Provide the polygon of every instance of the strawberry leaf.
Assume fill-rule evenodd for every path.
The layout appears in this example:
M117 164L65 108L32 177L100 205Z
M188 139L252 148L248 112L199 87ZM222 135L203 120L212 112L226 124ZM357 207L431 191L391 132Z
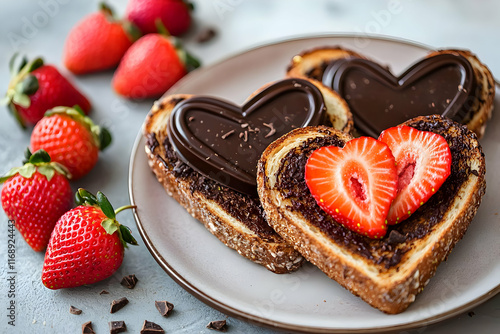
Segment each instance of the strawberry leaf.
M17 58L19 54L17 51L16 54L15 52L11 58L10 57L9 64L9 69L11 76L13 76L17 73L15 69L15 63Z
M99 149L102 151L110 145L112 141L112 137L110 132L105 127L101 127L99 133Z
M190 52L185 51L185 62L186 70L189 72L201 66L201 62L196 58L189 53Z
M77 206L80 206L85 205L85 201L82 196L81 196L79 191L75 192L75 202Z
M50 155L43 149L39 149L30 156L28 161L33 164L35 165L45 163L47 163L51 161Z
M106 219L102 221L101 225L105 230L107 233L111 235L118 230L118 228L119 224L113 219Z
M38 172L43 175L47 178L47 181L50 181L55 174L56 171L49 165L43 165L37 167Z
M111 219L115 219L116 215L114 210L111 204L107 198L102 192L98 191L97 194L97 203L103 212L106 216L107 217Z
M31 75L27 75L25 79L21 82L19 88L21 89L19 90L22 94L29 95L33 95L37 91L39 87L39 83L37 78L33 75L29 74Z
M120 225L120 231L124 242L133 245L138 245L138 244L135 238L133 237L129 228L123 225Z
M78 105L74 105L73 108L75 110L83 116L85 116L85 114L82 108Z
M19 171L18 171L20 175L26 178L31 178L36 171L36 169L35 165L29 163L19 168Z
M93 205L97 205L97 200L96 196L86 190L82 188L80 188L79 187L78 192L80 196L84 201L84 204Z
M15 92L13 96L12 97L12 101L16 104L24 108L27 108L31 105L31 101L28 95L19 92Z
M27 73L30 73L39 68L43 66L44 64L43 59L41 58L37 58L27 64Z
M4 175L5 176L0 177L0 183L2 183L4 182L13 176L18 173L21 167L15 167L11 169Z
M23 129L27 129L26 125L24 121L21 117L16 108L14 104L12 102L8 104L8 109L12 115L13 115L17 122L21 127Z

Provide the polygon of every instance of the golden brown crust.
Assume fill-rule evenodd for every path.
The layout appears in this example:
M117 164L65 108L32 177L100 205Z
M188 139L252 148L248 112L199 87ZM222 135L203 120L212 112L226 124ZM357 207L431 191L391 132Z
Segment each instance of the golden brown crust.
M374 307L391 314L402 312L410 305L435 273L437 267L448 255L457 242L462 238L478 208L485 190L485 164L481 149L475 135L458 124L450 130L456 138L462 138L471 149L465 162L475 173L470 173L444 215L431 232L417 241L409 252L402 257L400 264L396 267L387 268L354 252L330 238L323 232L310 223L298 212L293 212L288 209L288 201L275 189L277 165L287 153L302 144L305 140L319 136L337 136L343 140L350 140L348 136L335 130L313 127L295 130L277 140L266 149L259 163L257 180L259 195L270 225L287 241L291 244L309 261L316 265L330 277ZM407 123L411 125L420 122L440 122L445 119L438 116L417 117Z
M471 52L467 50L448 49L430 52L426 57L431 57L439 54L446 53L459 54L465 57L471 64L474 70L477 85L480 89L478 95L474 101L468 101L473 107L472 118L465 124L481 138L484 134L487 122L491 117L493 108L495 92L495 84L493 76L488 67L484 64ZM352 57L367 58L356 52L341 47L333 46L329 47L327 46L304 51L300 54L293 57L287 69L287 77L308 77L312 75L315 79L319 79L318 75L322 76L323 67L329 62L342 58Z

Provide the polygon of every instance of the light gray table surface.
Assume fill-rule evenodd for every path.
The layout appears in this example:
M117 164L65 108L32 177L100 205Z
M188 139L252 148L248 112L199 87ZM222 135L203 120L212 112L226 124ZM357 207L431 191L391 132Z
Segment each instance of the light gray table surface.
M479 55L496 76L500 77L500 46L498 34L500 30L500 2L492 0L486 1L444 0L430 1L333 1L221 0L209 1L195 0L194 26L183 38L186 47L207 65L252 47L297 36L331 33L373 33L409 39L438 48L451 47L469 48ZM44 288L40 279L44 254L33 252L17 233L15 298L8 297L7 272L7 219L2 210L0 217L0 333L81 333L81 323L92 320L96 333L108 333L108 321L125 320L130 333L138 333L145 319L161 324L167 333L213 333L204 327L212 320L227 319L231 333L275 333L276 331L230 317L204 304L177 285L157 264L140 238L133 216L130 212L120 214L120 221L130 227L141 245L128 250L123 265L111 278L96 284L73 289L53 291ZM92 191L102 190L117 207L129 203L128 186L128 164L134 140L153 101L132 102L115 95L109 86L113 71L76 77L63 70L92 100L94 108L92 116L95 121L108 126L114 136L114 143L100 157L98 164L88 176L72 184L73 188L84 187ZM97 1L44 0L36 1L21 0L12 1L0 0L0 92L5 92L8 84L8 60L13 53L18 51L32 57L40 55L48 62L62 67L62 50L65 37L76 21L97 8ZM480 305L472 309L473 315L465 313L454 318L421 328L408 330L401 333L500 333L500 294ZM6 110L0 110L0 174L20 164L29 141L29 133L18 128ZM170 318L162 318L154 307L154 300L167 300L175 304L175 312ZM206 27L215 27L219 34L208 44L195 43L197 32ZM118 313L111 315L108 310L110 300L126 296L131 303ZM119 284L120 278L128 274L136 274L140 281L134 290L127 290ZM13 298L16 303L15 327L8 325L7 308ZM120 15L124 10L126 1L110 1ZM68 310L71 304L83 310L81 316L71 315ZM110 295L98 295L102 289L108 290Z

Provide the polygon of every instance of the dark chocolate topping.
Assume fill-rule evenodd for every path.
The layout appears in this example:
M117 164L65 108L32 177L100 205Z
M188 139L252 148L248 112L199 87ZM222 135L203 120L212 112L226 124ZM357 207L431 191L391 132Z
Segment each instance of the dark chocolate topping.
M338 92L347 102L353 115L355 125L361 132L377 138L381 131L415 117L435 114L439 114L465 124L470 118L472 108L477 99L475 95L476 83L473 69L469 61L461 55L445 53L426 58L414 64L398 77L394 76L389 70L372 61L355 57L336 60L327 66L323 75L323 83Z
M309 191L304 179L305 165L310 154L319 147L334 145L342 148L345 143L336 136L317 137L307 140L300 146L291 151L282 160L277 175L276 189L286 198L290 200L291 204L287 209L300 213L311 223L336 242L343 245L351 251L378 264L382 264L386 268L390 268L399 264L402 257L412 247L412 243L430 233L441 220L444 214L449 210L458 191L461 186L473 172L467 164L467 155L474 150L464 138L473 135L466 127L440 117L429 116L425 121L408 123L406 124L422 131L431 131L439 134L447 140L452 154L452 161L451 174L442 186L431 198L406 220L399 224L390 226L385 237L381 239L370 239L346 228L338 223L317 205L316 201Z
M326 114L322 95L318 88L306 80L293 78L280 81L266 88L248 101L241 107L216 98L199 96L187 99L178 104L171 113L168 129L171 143L180 159L204 175L235 190L252 195L256 195L256 166L261 154L270 143L295 128L323 123Z

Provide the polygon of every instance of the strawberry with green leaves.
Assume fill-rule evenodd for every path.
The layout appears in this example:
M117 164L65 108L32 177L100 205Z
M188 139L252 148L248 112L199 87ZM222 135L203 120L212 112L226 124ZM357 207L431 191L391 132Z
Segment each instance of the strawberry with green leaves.
M115 17L111 8L102 3L99 11L89 15L82 19L70 32L65 42L63 58L65 66L72 72L76 74L82 74L109 69L117 66L123 56L127 50L141 35L139 30L127 20L120 20Z
M124 257L124 250L128 244L137 245L136 241L131 234L130 230L116 220L116 214L124 209L133 208L133 206L124 206L115 211L104 194L98 192L96 196L83 189L79 189L76 195L77 207L69 211L60 218L53 231L45 256L42 274L42 281L45 286L50 289L70 288L93 283L109 278L121 265Z
M53 229L59 217L72 208L73 202L72 190L66 176L67 172L64 167L56 162L51 162L50 157L45 151L40 150L32 154L28 149L27 154L28 161L21 167L11 169L4 177L0 178L0 182L4 182L1 194L2 206L8 218L14 221L17 229L33 250L38 251L43 251L48 243Z
M191 16L190 12L193 8L193 5L182 0L130 0L126 8L125 16L139 28L144 34L157 32L156 25L156 21L160 20L170 33L174 36L178 36L187 31L191 23Z
M79 107L75 106L74 108L66 107L56 107L48 111L42 119L37 123L32 132L31 137L31 149L34 151L39 149L43 149L49 153L53 161L59 162L68 169L73 179L78 179L89 173L98 161L99 151L105 149L111 142L111 136L109 132L106 128L95 125L91 119L85 115Z
M398 181L396 170L395 159L389 148L385 143L369 137L361 137L349 141L343 148L334 146L322 147L314 151L306 163L305 176L306 183L311 193L320 207L334 218L337 222L358 233L373 238L381 238L386 234L387 228L386 217L392 202L396 196Z
M168 35L164 28L160 23L159 28L163 33L148 34L142 37L130 47L122 59L112 79L112 86L117 93L123 96L136 99L156 97L160 96L185 75L189 71L200 66L200 62L183 49L178 40Z
M21 126L32 125L36 124L44 115L47 110L57 106L68 106L79 105L87 115L90 111L91 105L87 98L81 93L52 65L45 65L41 58L37 58L31 61L23 58L18 66L16 63L17 55L14 55L9 64L11 74L11 78L6 95L1 102L7 105L12 114L16 117Z

